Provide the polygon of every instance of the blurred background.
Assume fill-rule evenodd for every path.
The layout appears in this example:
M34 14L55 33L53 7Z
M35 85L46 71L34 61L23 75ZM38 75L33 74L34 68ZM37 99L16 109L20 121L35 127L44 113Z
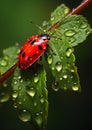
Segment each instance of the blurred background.
M57 93L50 89L49 92L49 115L48 119L47 130L85 130L92 129L92 34L91 34L84 43L75 48L76 62L81 82L82 91L81 93L69 92L65 92L61 91L57 92ZM21 46L26 40L28 38L32 35L36 34L38 30L36 26L30 23L31 21L36 24L41 25L44 20L49 20L50 16L50 14L56 7L62 3L65 3L68 7L73 8L77 6L82 0L25 0L0 0L0 51L4 48L6 48L13 45L17 43ZM22 129L23 130L34 130L30 124L28 123L24 123L19 120L15 110L12 106L10 101L7 103L3 104L3 106L1 106L0 113L0 129L3 130L10 130L8 129L18 130ZM91 5L85 9L81 14L85 16L88 20L92 27L92 5Z

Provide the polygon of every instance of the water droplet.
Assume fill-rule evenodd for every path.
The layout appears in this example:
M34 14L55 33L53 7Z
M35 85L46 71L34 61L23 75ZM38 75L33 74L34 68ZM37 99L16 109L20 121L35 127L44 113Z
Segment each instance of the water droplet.
M20 105L23 103L20 101L17 103Z
M44 96L42 94L40 97L40 102L43 103L44 103Z
M68 48L66 51L66 56L69 57L70 57L71 53L72 54L74 50L73 48Z
M69 43L72 43L76 41L77 40L73 37L72 36L69 40Z
M36 84L39 80L39 78L37 74L35 74L34 77L34 81Z
M21 79L21 75L19 75L18 77L19 81Z
M30 86L32 87L28 86L27 87L27 94L31 96L32 97L36 96L35 95L35 91L34 87Z
M55 67L53 66L50 68L53 70L55 70Z
M58 91L59 89L58 83L56 82L55 81L53 85L52 83L52 88L54 91Z
M0 62L1 66L6 66L7 65L7 61L4 59L3 58Z
M88 28L86 31L87 36L89 33L90 35L90 30Z
M49 55L47 59L48 63L48 64L52 64L52 55Z
M60 81L61 80L64 78L60 77Z
M59 73L62 69L62 65L61 62L57 62L56 65L56 69Z
M18 107L16 101L13 105L14 108L17 108Z
M17 98L18 96L18 91L14 90L12 94L13 99L14 98Z
M76 85L74 86L72 86L72 90L74 91L78 91L79 89L80 88Z
M55 18L53 17L51 17L51 21L54 21Z
M20 82L23 83L23 79L21 79Z
M37 104L34 100L34 105L36 108Z
M35 119L36 123L40 126L42 125L42 117L40 113L36 113L36 115Z
M0 102L2 103L8 101L10 97L9 93L5 92L1 92L0 95Z
M71 69L72 74L74 72L76 71L73 69Z
M67 75L63 75L63 78L66 79L69 77Z
M73 30L67 30L65 33L66 36L70 37L74 35L75 35L75 31Z
M69 10L67 7L64 11L64 14L66 14L70 11Z
M88 25L86 22L84 23L82 23L80 27L81 28L83 29L87 27Z
M31 119L31 115L29 111L25 109L19 111L19 116L20 120L22 120L24 122L30 121Z

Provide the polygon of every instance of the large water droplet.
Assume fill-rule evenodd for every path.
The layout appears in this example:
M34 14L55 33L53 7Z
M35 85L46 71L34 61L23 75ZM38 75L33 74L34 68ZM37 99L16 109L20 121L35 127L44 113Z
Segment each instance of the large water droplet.
M34 97L36 92L35 91L34 87L30 86L32 87L28 86L27 87L27 94L31 96L32 97Z
M83 28L87 28L88 24L86 22L81 24L80 28L85 29Z
M66 56L69 57L70 57L71 53L72 54L74 50L73 48L68 48L66 51Z
M52 84L52 88L54 91L58 91L59 89L58 82L54 82L54 84Z
M48 64L52 64L53 59L52 61L52 55L49 55L47 59L48 63Z
M39 78L37 74L35 74L34 77L34 81L36 84L39 80Z
M67 30L65 33L66 36L70 37L74 35L75 35L75 31L73 30Z
M61 62L57 62L56 65L56 69L58 72L62 70L62 66Z
M18 91L14 90L12 94L12 96L14 99L18 97Z
M36 113L36 115L35 119L36 123L40 126L42 125L42 118L41 113Z
M6 66L7 65L7 61L4 59L0 61L1 66Z
M29 111L25 109L19 111L19 116L20 120L22 120L24 122L30 121L31 119L31 115Z
M5 92L1 92L0 95L0 102L2 103L8 101L10 97L9 93Z
M72 90L74 91L78 91L79 89L80 88L76 85L74 86L72 86Z

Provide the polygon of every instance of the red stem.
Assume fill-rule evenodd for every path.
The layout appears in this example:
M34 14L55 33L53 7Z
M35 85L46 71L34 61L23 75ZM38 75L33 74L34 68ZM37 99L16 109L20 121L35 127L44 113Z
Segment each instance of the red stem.
M3 83L6 79L12 75L14 71L17 67L18 66L18 62L16 63L8 70L3 74L0 76L0 83Z
M70 12L69 14L71 15L78 14L79 13L89 5L92 4L92 0L83 0L83 2L71 11ZM60 20L58 21L47 30L48 31L54 30L54 29L58 28L59 24L60 26L61 20Z
M92 4L92 0L83 0L83 1L80 5L73 9L70 13L71 15L78 14L89 5Z

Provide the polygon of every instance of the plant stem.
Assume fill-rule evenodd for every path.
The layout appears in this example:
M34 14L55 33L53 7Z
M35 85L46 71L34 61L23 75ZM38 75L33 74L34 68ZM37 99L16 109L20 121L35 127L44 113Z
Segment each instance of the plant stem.
M83 0L83 2L71 11L70 12L69 14L72 15L80 13L81 11L89 5L92 4L92 0ZM61 19L58 21L53 25L49 28L48 29L47 31L50 31L55 29L58 28L58 27L62 21L62 19Z
M3 74L0 76L0 83L3 83L6 79L12 75L14 71L17 67L18 66L18 62L16 62L12 67Z
M70 12L71 15L78 14L89 5L92 4L92 0L83 0L83 2L78 6Z

